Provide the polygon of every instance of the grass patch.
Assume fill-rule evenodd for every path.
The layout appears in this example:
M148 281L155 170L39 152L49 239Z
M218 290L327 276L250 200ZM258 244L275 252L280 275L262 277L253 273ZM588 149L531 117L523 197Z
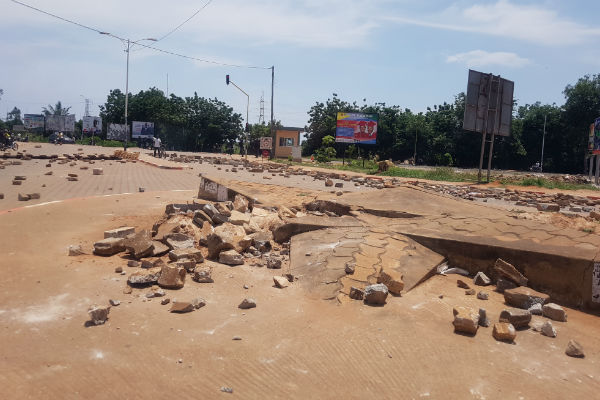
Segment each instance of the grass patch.
M438 181L459 182L474 182L478 179L476 174L464 173L456 172L452 167L437 167L439 168L425 170L421 169L412 169L398 167L392 168L387 171L380 174L382 176L389 176L422 179Z
M591 190L600 190L600 189L592 185L588 184L577 184L562 182L557 181L540 177L527 177L519 180L511 179L504 179L500 181L501 184L506 185L529 186L534 186L546 188L550 189L569 190L578 190L582 189Z

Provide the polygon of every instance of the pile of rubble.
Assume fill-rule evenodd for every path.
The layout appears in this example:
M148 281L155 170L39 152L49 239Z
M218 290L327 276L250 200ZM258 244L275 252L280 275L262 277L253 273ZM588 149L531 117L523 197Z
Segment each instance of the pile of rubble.
M221 265L235 266L248 263L253 266L280 269L289 262L289 242L275 242L273 232L284 224L284 219L306 216L305 212L298 209L281 206L277 208L259 208L245 196L237 195L233 201L167 205L164 216L154 224L151 230L136 231L134 227L122 227L104 232L104 239L94 242L94 255L109 256L127 252L127 273L124 267L117 267L116 272L128 275L125 293L131 293L133 289L151 289L143 296L147 298L167 296L165 290L175 290L184 287L188 276L197 283L213 283L212 272ZM201 298L188 301L172 303L170 312L190 312L203 306L207 303ZM273 277L276 288L285 288L296 279L290 274ZM245 299L238 307L251 308L256 306L255 300ZM80 255L80 249L72 248L69 254ZM167 305L171 299L165 298L160 302ZM96 310L107 307L92 307Z
M140 152L128 152L124 150L115 150L113 154L114 159L129 160L138 160Z
M551 321L567 322L567 313L562 307L554 303L550 303L548 295L527 287L528 279L509 263L501 259L497 259L490 271L491 279L482 271L478 272L473 279L473 285L485 287L495 282L497 292L503 293L505 303L512 307L502 310L497 321L493 326L492 334L495 339L512 343L517 338L517 331L529 329L532 319L532 315L540 315L547 318L543 323L536 324L532 329L539 331L542 335L554 338L558 335L556 330ZM453 323L455 332L471 335L475 335L480 327L489 327L491 323L484 308L475 309L456 305L453 309L454 318ZM575 357L584 357L583 348L576 342L571 340L566 351L567 355ZM463 280L457 279L457 286L465 290L465 295L474 295L476 290ZM484 291L479 291L477 298L481 300L488 300L488 294Z
M518 206L531 207L539 211L554 212L560 211L577 213L584 212L590 213L596 211L595 207L600 206L600 197L586 196L578 196L569 194L559 193L554 194L539 192L516 190L505 188L484 188L470 185L466 186L462 186L442 184L438 185L419 181L411 181L409 184L439 193L461 198L472 201L477 200L485 202L492 199L504 201Z

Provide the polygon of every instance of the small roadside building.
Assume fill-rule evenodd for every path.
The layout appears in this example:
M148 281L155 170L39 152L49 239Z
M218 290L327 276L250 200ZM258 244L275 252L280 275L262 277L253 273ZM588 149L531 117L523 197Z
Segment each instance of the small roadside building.
M300 148L301 132L303 132L305 128L289 127L283 127L276 130L275 141L275 149L274 156L277 158L286 158L290 156L295 157L294 153L298 152Z

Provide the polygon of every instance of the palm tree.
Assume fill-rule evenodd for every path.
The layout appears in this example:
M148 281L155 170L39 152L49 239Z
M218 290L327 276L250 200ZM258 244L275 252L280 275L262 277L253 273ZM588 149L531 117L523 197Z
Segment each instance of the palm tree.
M59 101L55 104L54 108L52 105L48 105L48 107L43 107L42 111L45 116L54 115L68 115L68 113L71 107L68 107L64 108L61 103L61 101Z

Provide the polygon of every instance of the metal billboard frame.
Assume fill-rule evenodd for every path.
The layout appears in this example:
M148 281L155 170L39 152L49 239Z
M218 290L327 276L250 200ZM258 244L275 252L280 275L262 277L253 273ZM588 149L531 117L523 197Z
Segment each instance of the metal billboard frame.
M482 141L478 177L478 182L481 182L481 175L487 135L491 134L488 162L487 181L490 182L491 163L495 136L510 136L514 87L514 82L489 73L488 74L473 70L469 70L467 91L463 124L464 130L482 133Z

